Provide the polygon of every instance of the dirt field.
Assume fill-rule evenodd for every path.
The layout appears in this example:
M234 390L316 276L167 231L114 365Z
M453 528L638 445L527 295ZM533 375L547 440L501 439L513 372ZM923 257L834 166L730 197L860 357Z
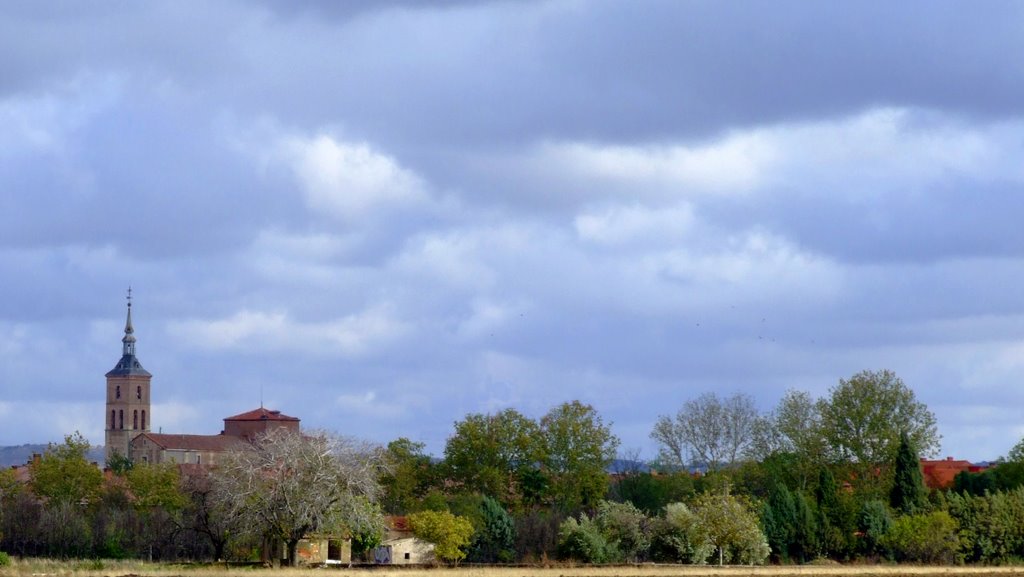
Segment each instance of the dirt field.
M17 560L10 566L0 568L0 577L275 577L328 577L331 573L343 577L746 577L840 577L844 576L859 577L935 576L956 577L963 576L1024 577L1024 566L1012 567L936 567L873 565L842 566L838 565L743 567L687 566L656 565L555 567L518 567L402 568L398 567L269 569L200 567L108 561L77 561Z

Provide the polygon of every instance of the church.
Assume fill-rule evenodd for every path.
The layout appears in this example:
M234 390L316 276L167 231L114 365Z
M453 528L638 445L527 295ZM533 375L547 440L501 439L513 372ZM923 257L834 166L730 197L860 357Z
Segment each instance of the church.
M185 465L211 466L216 464L219 457L231 450L244 447L260 435L281 428L298 432L300 419L263 407L225 418L221 434L209 435L152 433L151 426L153 416L151 406L151 386L152 376L142 365L136 355L136 341L132 320L131 288L128 292L127 316L122 343L122 356L114 368L106 373L105 448L105 459L108 464L115 455L127 456L132 462L163 463L170 462Z

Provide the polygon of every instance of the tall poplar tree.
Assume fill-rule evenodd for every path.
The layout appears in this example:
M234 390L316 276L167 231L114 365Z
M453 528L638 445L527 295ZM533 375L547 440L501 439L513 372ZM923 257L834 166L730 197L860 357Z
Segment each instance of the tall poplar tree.
M912 514L918 511L925 503L925 488L917 454L912 443L906 433L902 433L895 460L893 485L890 494L890 505L894 510L907 514Z

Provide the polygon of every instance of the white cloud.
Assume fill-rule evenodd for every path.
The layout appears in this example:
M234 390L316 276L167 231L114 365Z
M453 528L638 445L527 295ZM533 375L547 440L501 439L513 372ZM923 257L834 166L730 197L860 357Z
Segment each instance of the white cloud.
M407 414L407 398L401 395L387 395L383 398L378 398L376 391L367 391L363 393L343 394L335 397L335 405L341 413L352 416L391 419L399 418Z
M400 166L394 159L371 148L368 144L343 142L326 134L311 138L292 137L284 140L283 147L293 171L302 184L309 208L348 220L363 217L378 209L389 207L413 207L424 202L428 196L423 182L416 174Z
M952 177L964 177L981 182L1024 182L1024 169L1017 161L1024 147L1019 135L1024 134L1024 122L1014 119L987 124L965 124L954 118L908 108L874 108L843 118L777 124L731 131L709 141L628 144L609 144L578 141L548 141L533 148L512 165L496 165L537 176L547 186L582 202L601 198L626 199L646 204L650 208L684 199L701 202L709 197L765 195L767 201L780 195L802 195L842 197L857 201L874 201L889 195L915 195Z
M477 298L472 301L470 314L460 322L457 332L460 336L470 339L475 339L487 336L506 327L530 308L522 304L503 303L483 298Z
M751 231L720 240L723 246L717 250L692 250L682 248L639 256L641 269L647 276L684 284L688 288L689 308L730 303L735 304L749 301L806 307L810 305L832 302L843 293L845 271L840 266L828 259L803 250L783 238L760 231Z
M503 265L494 255L513 253L518 249L525 250L531 245L531 234L536 232L535 228L519 223L500 223L492 227L487 226L440 229L411 238L404 250L392 263L396 270L415 278L431 281L450 288L469 289L484 291L495 285L501 279Z
M574 142L545 144L539 154L559 169L580 177L611 181L633 187L641 194L649 187L677 189L681 194L706 193L737 193L751 188L760 182L765 168L773 163L776 151L771 142L758 132L738 133L713 143L696 146L674 145L597 145Z
M574 229L581 240L604 245L615 245L646 241L657 244L675 243L685 237L695 225L695 218L691 206L687 204L661 209L636 204L611 206L598 211L589 211L574 217Z
M317 355L355 357L372 354L389 345L407 332L408 325L396 317L390 306L379 306L335 320L322 322L298 322L284 312L270 312L243 310L230 317L216 320L195 320L172 322L169 329L173 336L193 345L213 350L237 350L249 352L286 352Z

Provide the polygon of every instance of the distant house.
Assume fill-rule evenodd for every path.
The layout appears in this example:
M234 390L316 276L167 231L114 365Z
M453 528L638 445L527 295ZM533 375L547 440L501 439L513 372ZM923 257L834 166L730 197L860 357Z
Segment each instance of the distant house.
M974 464L964 460L956 460L952 457L947 457L943 460L932 460L920 459L921 468L926 486L931 489L945 489L952 487L956 475L962 472L970 472L974 473L984 471L988 466L980 464Z
M407 518L403 516L391 516L385 518L385 524L386 530L381 545L373 551L374 561L379 564L391 564L400 565L423 564L435 562L434 544L415 537L410 529Z

